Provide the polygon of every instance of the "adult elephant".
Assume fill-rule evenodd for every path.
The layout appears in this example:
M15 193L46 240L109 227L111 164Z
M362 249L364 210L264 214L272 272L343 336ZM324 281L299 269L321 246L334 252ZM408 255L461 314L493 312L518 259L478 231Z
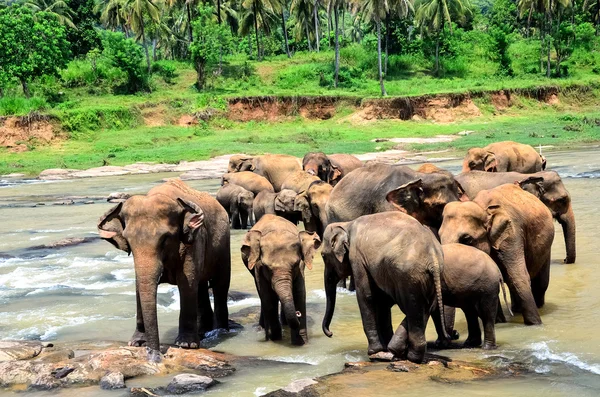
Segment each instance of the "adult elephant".
M282 218L268 213L247 233L241 247L242 257L243 262L254 277L255 282L261 301L261 317L264 323L265 335L267 340L280 340L282 336L278 313L278 302L281 302L283 315L292 332L292 344L302 345L308 342L308 338L306 322L306 297L304 273L304 267L312 268L312 263L315 251L319 248L321 241L316 234L303 231L299 232L294 224Z
M221 180L221 185L232 184L240 186L253 193L255 197L262 191L274 192L274 189L270 182L265 178L250 171L242 171L240 172L224 174Z
M265 177L272 185L276 192L282 190L281 186L290 173L302 170L300 159L290 155L274 154L264 154L266 155L257 156L235 155L230 158L228 168L229 173L248 171L254 172L256 174Z
M309 152L304 156L302 164L304 171L310 174L318 177L323 181L335 186L344 176L355 169L363 166L363 163L359 159L352 155L346 154L335 154L327 155L322 152Z
M319 182L321 180L316 176L312 175L302 171L296 171L296 172L289 174L285 181L283 183L281 189L287 189L295 191L297 193L299 193L307 190L310 185L315 182Z
M254 194L240 186L233 184L226 184L220 188L216 195L217 200L226 210L229 216L232 228L237 229L246 229L248 225L252 226L253 210Z
M457 182L451 176L437 173L420 173L406 166L396 166L379 163L373 163L355 170L342 179L333 189L326 207L328 223L354 220L360 216L399 209L413 216L427 226L436 229L441 225L443 208L447 203L461 199L468 199Z
M297 194L293 191L288 189L284 189L277 193L262 191L256 197L254 201L254 213L256 221L257 221L267 214L271 214L283 217L295 224L298 224L299 217L294 207Z
M368 355L389 351L397 357L415 362L422 362L426 351L425 329L431 311L436 305L443 318L443 306L440 274L443 266L442 248L432 233L415 219L398 211L363 216L351 222L333 223L327 226L324 234L322 255L325 263L324 281L327 300L322 326L323 332L331 338L332 333L329 329L335 308L337 283L342 278L352 275L355 280L357 297L365 333L368 340ZM394 334L391 322L391 307L394 303L398 305L406 317Z
M326 206L333 188L330 184L322 181L317 181L310 184L306 191L299 193L296 197L294 203L294 209L302 214L302 219L305 226L305 230L310 230L315 231L322 239L324 230L328 223L327 217Z
M576 262L576 224L570 195L557 172L553 171L543 171L532 174L525 174L514 172L496 173L492 174L480 171L472 171L460 174L455 178L463 187L467 195L472 199L482 190L488 190L506 183L516 183L523 189L539 198L550 210L554 219L558 221L562 228L566 247L566 257L563 261L568 264Z
M511 141L498 142L493 143L483 148L473 148L469 149L463 161L463 172L474 170L490 172L509 172L534 173L544 170L546 165L546 159L531 146Z
M498 265L511 292L513 312L522 312L525 324L534 325L543 323L537 309L543 306L550 276L550 261L551 247L554 236L554 230L551 213L545 205L533 195L512 184L505 184L490 190L484 190L478 193L473 201L447 204L443 213L443 222L439 231L442 244L460 243L476 247L490 255Z
M181 307L179 319L179 333L175 341L176 345L185 348L199 348L200 335L215 328L228 329L228 317L227 298L230 281L230 236L228 215L224 208L207 193L194 190L178 179L173 179L152 189L145 195L133 196L109 210L98 222L99 236L118 248L133 255L136 278L137 326L129 344L133 346L147 345L149 352L149 359L160 362L159 337L157 314L157 287L159 283L177 284L180 293ZM215 325L208 291L209 283L213 290Z

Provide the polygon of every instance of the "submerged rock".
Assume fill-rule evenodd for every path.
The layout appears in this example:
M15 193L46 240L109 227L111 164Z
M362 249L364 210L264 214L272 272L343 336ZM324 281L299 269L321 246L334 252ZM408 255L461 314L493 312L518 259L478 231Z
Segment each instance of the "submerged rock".
M192 374L179 374L181 375L176 375L166 388L166 392L173 394L182 394L203 391L212 386L218 383L218 382L210 377Z

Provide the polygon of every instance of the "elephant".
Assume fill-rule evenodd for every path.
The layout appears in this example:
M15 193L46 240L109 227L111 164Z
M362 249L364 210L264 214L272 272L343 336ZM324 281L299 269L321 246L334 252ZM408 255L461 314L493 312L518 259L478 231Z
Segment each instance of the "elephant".
M468 337L464 343L463 347L478 347L482 345L481 331L478 318L482 320L484 336L483 349L490 350L496 348L495 325L497 313L503 317L498 295L501 288L506 303L506 295L502 275L496 264L489 255L479 249L466 245L454 243L442 245L444 264L441 276L442 286L442 297L444 305L459 308L464 312L468 326ZM434 315L433 319L438 333L438 346L443 346L447 344L442 331L438 316ZM446 326L452 328L454 324L449 324L446 316Z
M319 248L321 241L315 233L303 231L299 232L294 224L280 217L270 214L265 214L246 235L242 243L241 252L243 262L254 277L255 283L261 302L261 317L265 331L265 340L282 340L282 331L278 313L278 302L281 302L282 314L291 330L291 340L293 345L302 345L308 342L305 281L304 274L305 267L311 270L315 252Z
M537 308L543 307L545 300L545 293L549 284L551 247L554 236L554 230L551 213L545 205L533 195L512 184L504 184L493 189L480 191L472 201L450 203L444 208L442 224L439 233L442 244L460 243L476 247L491 256L499 267L510 289L513 312L522 312L525 325L537 325L542 323Z
M254 194L240 186L233 184L226 184L220 188L216 195L217 200L226 210L229 216L232 228L237 229L246 229L248 225L252 225Z
M224 174L221 181L221 185L232 184L240 186L253 193L255 197L262 191L274 192L274 189L270 182L265 178L250 171L242 171L240 172Z
M546 159L531 146L511 141L498 142L493 143L483 148L473 148L469 149L463 161L463 173L472 170L477 170L489 172L507 172L511 171L525 173L534 173L544 170L546 166Z
M444 326L441 281L443 258L441 246L432 233L411 216L398 211L362 216L351 222L329 223L324 233L322 254L325 265L324 280L327 303L322 325L323 332L329 337L333 335L329 328L335 308L337 283L340 279L353 275L356 286L356 295L368 344L368 355L389 351L396 357L419 363L423 361L426 349L425 330L431 311L436 304L441 315L440 321ZM394 334L391 322L391 306L398 305L406 317Z
M272 214L280 216L297 225L299 219L299 215L294 209L297 193L291 190L285 189L277 193L263 191L257 195L254 201L254 214L256 221L260 220L265 214Z
M457 175L456 179L463 187L467 195L472 199L482 190L490 189L506 183L516 183L523 189L539 198L550 210L554 219L562 226L566 250L566 257L563 262L569 264L576 262L576 224L570 195L557 172L553 171L543 171L532 174L525 174L514 172L496 173L492 174L480 171L471 171Z
M302 164L303 170L312 175L318 176L321 180L334 186L347 174L355 169L363 166L363 162L351 154L336 154L326 155L322 152L309 152L304 156Z
M179 319L179 333L175 341L176 346L187 348L198 348L201 335L215 328L229 329L227 300L231 274L229 218L226 211L217 201L207 193L194 190L179 179L170 179L164 184L153 188L145 195L135 195L112 208L98 220L99 236L118 248L133 255L136 278L137 318L135 331L129 343L133 346L147 345L150 361L161 361L157 315L157 287L159 283L177 284L181 299L181 309ZM209 284L213 291L215 325L208 290Z
M450 177L454 177L454 175L449 171L439 167L431 163L423 163L417 170L417 172L426 173L435 173L442 174L446 175Z
M359 216L398 209L412 215L425 225L435 229L441 225L443 208L449 202L468 199L459 184L452 176L436 173L420 173L406 166L396 166L379 163L373 163L353 171L340 181L332 191L326 209L328 222L339 222L355 220Z
M253 161L254 157L242 154L238 155L232 155L229 160L228 167L228 173L240 172L247 171L252 171L253 165Z
M316 181L310 184L307 190L298 194L295 199L294 204L294 210L302 214L302 218L305 226L305 230L310 230L315 231L322 239L324 230L328 223L327 219L326 206L333 187L328 183L321 181Z
M282 185L281 189L287 189L295 191L297 193L299 193L307 190L311 183L321 181L318 177L307 173L302 171L296 171L296 172L289 174L287 178Z

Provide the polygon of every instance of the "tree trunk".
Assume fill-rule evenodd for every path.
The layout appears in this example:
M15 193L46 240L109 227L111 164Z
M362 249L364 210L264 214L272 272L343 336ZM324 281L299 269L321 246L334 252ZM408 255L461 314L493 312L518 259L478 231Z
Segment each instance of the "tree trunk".
M531 33L531 21L533 13L534 5L536 3L532 2L529 12L527 20L527 24L526 37L529 38Z
M192 24L191 11L190 7L188 3L186 3L186 8L188 21L189 39L190 43L194 42L193 41L193 29Z
M316 52L319 52L320 48L320 40L318 24L318 0L314 0L314 14L315 34L316 48Z
M222 22L221 15L221 0L217 0L217 19L219 27L220 27ZM219 76L222 72L222 55L223 49L221 44L219 51L219 55L218 72Z
M546 35L547 39L547 58L546 73L546 77L549 78L551 77L551 45L552 41L551 34L552 25L551 16L551 11L547 11L548 23L548 31Z
M248 55L251 56L252 54L252 46L251 35L249 34L247 35L248 39L248 47L249 45Z
M305 24L305 28L307 40L309 51L312 52L313 50L309 34L308 25L309 24Z
M291 56L289 48L288 38L286 26L285 13L284 14L285 3L282 8L281 14L282 20L282 27L284 39L285 46L285 50L288 58L291 58Z
M149 74L151 71L151 65L149 53L148 46L145 39L144 25L143 20L140 23L141 31L141 35L142 43L144 48L147 64L147 70Z
M155 63L157 60L157 56L156 52L157 48L157 40L155 37L152 42L152 58Z
M390 31L390 18L391 20L390 11L386 12L386 28L385 49L385 56L384 71L384 75L387 76L388 67L389 59L389 52Z
M20 81L22 85L23 92L25 96L25 97L29 99L31 96L30 90L29 89L27 80L24 78L20 78Z
M377 35L378 57L378 70L381 93L382 96L387 96L383 81L382 64L382 59L381 36L381 22L378 18L376 22L377 30Z
M345 37L345 8L346 7L342 6L342 37Z
M257 52L257 60L260 61L260 48L259 35L258 28L257 15L256 4L257 3L253 2L254 23L254 25L256 38Z
M334 86L336 89L338 85L340 56L339 39L339 12L337 7L334 7L333 14L334 12L334 26L335 32L334 30L335 44L335 71L334 82Z
M197 89L200 91L204 89L206 77L205 74L205 65L203 61L198 60L194 63L196 63L195 67L197 72Z
M222 21L221 16L221 0L217 0L217 17L218 25L221 25Z
M435 60L435 65L434 74L437 76L439 72L439 49L440 33L438 32L436 36L436 41Z
M561 66L562 56L564 54L560 50L561 44L559 41L555 47L556 53L556 67L555 72L557 77L561 77L560 64ZM561 20L561 13L559 9L557 17L557 32L560 28Z

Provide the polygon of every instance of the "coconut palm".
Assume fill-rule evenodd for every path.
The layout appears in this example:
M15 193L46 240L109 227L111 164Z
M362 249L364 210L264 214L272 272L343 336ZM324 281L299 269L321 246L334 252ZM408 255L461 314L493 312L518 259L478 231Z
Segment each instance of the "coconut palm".
M334 73L334 87L337 88L339 76L340 59L339 38L340 31L339 24L339 15L340 9L343 9L347 3L346 4L346 0L329 0L328 9L328 13L333 13L334 19L334 46L335 50Z
M391 27L390 25L392 17L400 19L404 19L410 14L414 12L413 1L415 0L388 0L389 8L388 12L386 14L385 25L386 29L385 48L384 76L387 75L387 71L389 62L389 43L391 40Z
M157 4L151 0L127 0L126 7L131 27L136 34L136 39L141 42L145 52L148 71L149 73L151 69L150 57L148 47L146 40L144 17L148 17L152 22L157 23L160 19L160 10Z
M104 25L105 27L114 31L120 27L128 38L129 32L127 25L126 0L100 0L96 3L95 12L100 13L100 20Z
M583 4L583 10L589 13L596 27L596 35L600 34L600 0L585 0Z
M416 23L418 27L435 36L436 41L435 64L434 74L439 73L439 45L441 32L447 24L452 35L452 23L451 14L457 18L462 19L471 14L471 6L469 0L421 0L418 4L415 16Z
M260 45L260 36L259 31L263 31L266 35L270 34L272 25L274 22L274 15L280 11L280 3L276 0L244 0L242 4L243 9L242 20L240 26L240 33L243 35L249 35L253 25L256 37L257 53L257 59L262 60L263 50Z
M376 27L377 39L378 65L378 75L382 97L387 95L383 81L382 60L381 31L381 24L386 15L389 11L389 4L387 0L355 0L355 6L361 13L363 19L374 23Z
M318 17L320 4L318 0L314 0L314 8L313 8L315 36L316 48L316 52L319 52L320 43L319 26L319 15Z
M76 27L72 21L73 12L66 2L62 0L28 0L23 3L23 5L31 9L35 12L44 12L49 13L54 15L60 23L71 28L76 29Z
M314 2L311 0L293 0L290 7L291 13L294 17L295 21L294 27L296 40L300 40L303 35L306 36L309 50L312 51L312 47L310 33L313 27L312 21L313 15L313 6Z

